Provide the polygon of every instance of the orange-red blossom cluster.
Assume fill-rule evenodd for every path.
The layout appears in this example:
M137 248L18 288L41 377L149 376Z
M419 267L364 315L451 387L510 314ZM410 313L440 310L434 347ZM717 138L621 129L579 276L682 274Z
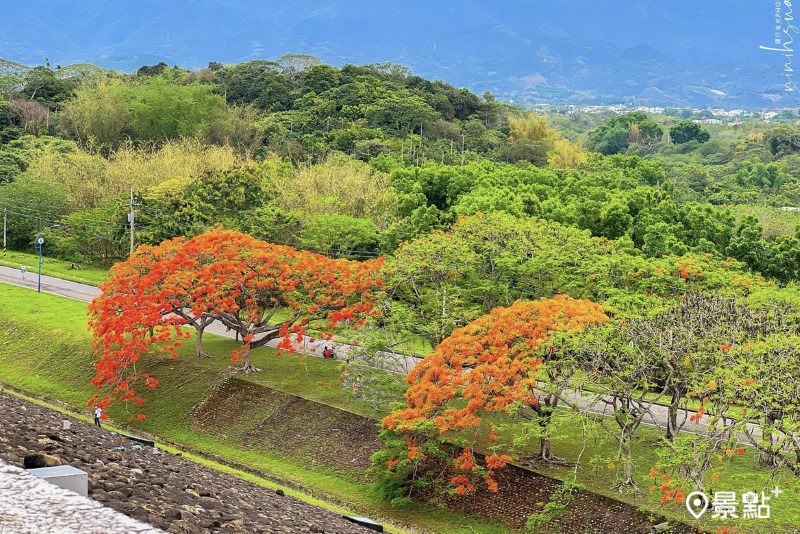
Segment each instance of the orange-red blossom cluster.
M99 403L105 405L112 401L130 400L141 406L143 401L134 388L140 382L149 387L157 387L157 379L136 370L136 363L142 354L151 352L151 344L177 358L176 348L193 335L192 329L186 329L187 320L174 313L177 309L190 317L210 317L235 323L242 334L242 352L248 355L251 343L275 321L273 313L288 317L273 334L281 338L281 349L292 351L290 338L301 338L309 320L323 320L323 328L330 329L343 320L358 326L375 308L375 296L381 284L379 274L383 264L383 259L362 262L334 259L289 247L267 243L235 231L215 229L190 239L176 238L154 247L140 246L129 259L114 266L107 281L101 287L103 292L89 307L89 327L93 334L93 350L98 359L93 383L99 388L110 387L112 392Z
M408 461L421 455L414 445L413 432L432 426L441 434L467 428L476 428L481 424L481 413L506 412L516 403L536 403L536 377L543 363L537 355L541 349L550 349L549 342L555 333L573 333L609 320L599 305L587 300L577 300L562 295L554 298L531 302L518 301L508 308L498 308L459 329L437 346L436 350L413 368L408 377L407 406L387 416L383 421L385 428L408 433ZM461 472L452 479L458 494L468 493L474 488L466 472L478 473L471 448L466 448L453 466ZM486 460L488 470L484 480L490 489L497 489L491 477L492 471L510 461L510 457L491 455ZM492 429L488 438L495 437Z

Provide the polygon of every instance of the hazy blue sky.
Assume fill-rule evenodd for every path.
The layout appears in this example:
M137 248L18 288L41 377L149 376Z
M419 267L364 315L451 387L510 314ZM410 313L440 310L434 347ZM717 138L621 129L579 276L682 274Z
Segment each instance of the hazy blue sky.
M691 51L727 59L738 53L753 54L758 45L770 40L774 4L749 0L689 0L650 2L627 0L502 0L487 2L374 1L370 2L255 1L169 0L5 0L0 25L0 50L3 56L27 62L41 61L42 54L62 62L107 60L122 65L127 61L125 57L109 57L109 49L123 51L130 56L174 55L175 60L205 61L211 57L192 58L193 50L226 61L236 61L257 55L272 57L285 53L288 48L328 52L331 61L349 52L345 47L359 47L355 54L379 61L403 54L403 49L419 47L424 40L432 47L445 46L465 30L475 37L477 46L491 48L499 35L472 31L487 26L500 27L508 38L533 39L540 35L567 36L588 41L602 41L628 47L647 42L660 52ZM139 65L130 59L130 68Z
M208 61L237 62L255 58L274 59L288 52L309 53L333 64L391 61L407 65L419 74L473 87L504 90L518 80L542 80L554 85L582 85L593 75L601 91L613 90L611 74L627 77L625 83L636 87L652 75L658 90L664 89L667 75L690 76L680 84L717 88L733 82L753 93L774 91L782 82L782 55L757 49L759 45L770 45L774 38L775 3L750 0L687 0L652 2L628 0L514 0L443 2L417 0L357 2L344 1L164 0L4 0L0 28L0 57L30 64L41 64L47 56L53 64L88 62L127 71L162 60L189 68L205 66Z

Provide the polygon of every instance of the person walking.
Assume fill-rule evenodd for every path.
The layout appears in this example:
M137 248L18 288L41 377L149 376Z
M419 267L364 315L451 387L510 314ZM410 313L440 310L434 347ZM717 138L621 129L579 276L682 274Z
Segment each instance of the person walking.
M96 405L94 415L95 415L94 419L95 425L102 428L101 425L100 421L102 416L102 408L98 405Z

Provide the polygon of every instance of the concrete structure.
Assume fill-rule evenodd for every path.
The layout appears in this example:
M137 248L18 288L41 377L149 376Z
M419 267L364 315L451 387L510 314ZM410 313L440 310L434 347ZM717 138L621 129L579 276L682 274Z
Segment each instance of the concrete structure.
M84 497L88 497L88 476L86 472L68 465L34 469L28 469L29 473L61 488L67 490L72 491Z
M343 515L342 517L347 520L359 525L363 526L369 529L380 533L384 533L384 526L368 518L357 516L351 516Z

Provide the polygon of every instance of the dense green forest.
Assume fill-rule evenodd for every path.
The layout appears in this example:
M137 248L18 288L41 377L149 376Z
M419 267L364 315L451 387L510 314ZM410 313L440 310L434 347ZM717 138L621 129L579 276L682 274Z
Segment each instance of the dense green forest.
M9 247L27 251L38 232L57 223L61 227L48 230L48 253L77 262L107 265L126 256L129 245L130 190L135 192L136 243L157 243L172 236L197 234L219 223L268 240L331 255L358 258L392 254L400 245L436 230L448 230L461 216L503 214L519 220L542 219L582 230L632 256L656 259L687 254L739 259L753 272L785 284L800 278L800 243L796 230L797 214L779 208L800 206L800 128L792 123L701 126L676 116L647 116L643 113L541 116L442 82L423 79L393 64L333 67L306 56L288 55L279 60L227 65L211 62L206 69L191 72L161 63L124 75L89 66L25 68L5 61L0 77L0 207L7 211Z

